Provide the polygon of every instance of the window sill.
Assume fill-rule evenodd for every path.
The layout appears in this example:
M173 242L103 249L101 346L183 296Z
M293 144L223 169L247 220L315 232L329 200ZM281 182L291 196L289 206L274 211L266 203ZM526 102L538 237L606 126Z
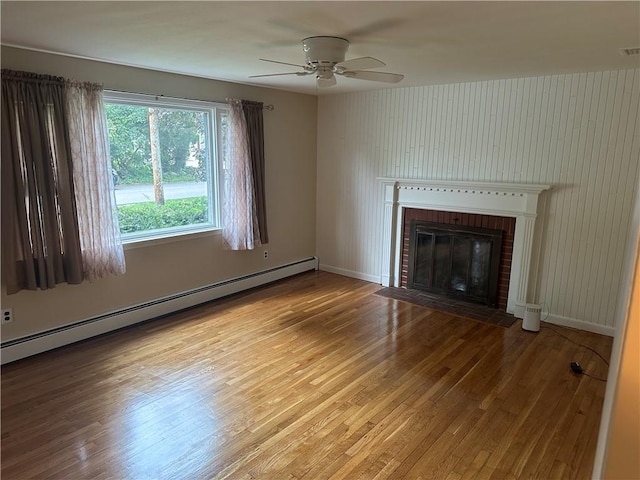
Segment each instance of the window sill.
M161 235L142 238L128 239L123 239L122 243L123 243L124 250L129 250L146 247L194 239L196 238L220 235L223 230L220 228L207 228L205 229L167 233Z

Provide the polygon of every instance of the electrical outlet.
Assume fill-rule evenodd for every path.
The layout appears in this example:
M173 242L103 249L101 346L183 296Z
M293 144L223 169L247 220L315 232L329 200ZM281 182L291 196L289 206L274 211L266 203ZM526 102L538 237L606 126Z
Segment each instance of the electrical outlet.
M13 314L12 309L8 308L10 309L2 309L2 324L12 323L13 321Z
M266 249L264 252L264 258L267 259L268 257L268 252Z

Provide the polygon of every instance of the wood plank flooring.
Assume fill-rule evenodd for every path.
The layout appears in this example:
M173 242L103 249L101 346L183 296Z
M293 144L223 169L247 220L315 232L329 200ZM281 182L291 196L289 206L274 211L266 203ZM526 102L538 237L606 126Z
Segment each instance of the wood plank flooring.
M383 479L590 479L606 382L570 373L569 362L576 359L590 375L605 377L608 369L598 356L544 327L538 335L522 331L519 323L505 329L376 295L379 285L323 272L310 272L181 313L7 365L2 370L2 479ZM594 334L553 327L574 341L590 346L608 358L612 339Z

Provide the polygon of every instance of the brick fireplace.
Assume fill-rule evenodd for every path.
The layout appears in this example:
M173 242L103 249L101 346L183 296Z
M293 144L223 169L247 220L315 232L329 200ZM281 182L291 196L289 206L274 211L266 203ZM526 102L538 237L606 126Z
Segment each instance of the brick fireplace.
M401 275L400 287L407 287L409 248L410 226L412 220L431 222L438 224L466 227L480 227L498 230L502 232L502 242L500 255L498 283L497 308L506 311L508 294L516 219L512 217L504 217L492 215L484 215L471 213L453 212L411 208L404 208Z
M544 191L550 189L550 185L473 182L456 182L381 178L381 182L384 192L384 205L381 285L398 287L406 286L405 220L413 217L443 223L458 221L474 226L496 227L506 232L507 243L503 244L504 250L511 254L511 259L501 258L500 299L498 307L518 316L520 306L533 301L528 291L534 245L534 235L538 213L539 196Z

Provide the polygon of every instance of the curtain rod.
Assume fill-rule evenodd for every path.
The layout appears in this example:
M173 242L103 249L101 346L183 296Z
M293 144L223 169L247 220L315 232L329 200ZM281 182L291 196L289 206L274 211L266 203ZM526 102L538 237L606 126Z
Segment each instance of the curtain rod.
M135 92L113 89L106 88L105 90L121 93L132 94L153 96L157 100L166 96L161 94L154 94ZM230 102L226 101L210 100L205 100L193 98L181 97L174 97L170 96L169 98L174 98L184 100L191 100L204 102L217 103L222 103L227 104ZM264 110L273 111L275 108L273 104L264 104L263 107Z

